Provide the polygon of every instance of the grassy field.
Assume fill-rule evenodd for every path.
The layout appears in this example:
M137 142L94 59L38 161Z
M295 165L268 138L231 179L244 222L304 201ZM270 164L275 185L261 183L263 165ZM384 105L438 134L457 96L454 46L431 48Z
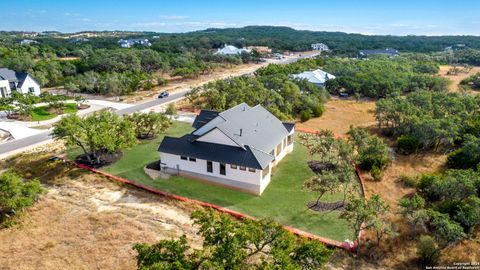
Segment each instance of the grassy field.
M57 116L56 114L48 112L48 106L41 106L39 107L35 107L32 112L32 120L30 121L42 121L51 119ZM64 106L64 113L73 113L77 112L77 110L76 103L66 103Z
M340 241L353 238L353 233L348 227L345 221L338 218L339 212L334 212L326 214L312 211L307 209L306 204L315 198L315 193L302 190L302 183L313 174L307 166L308 156L305 148L298 144L295 145L294 151L290 154L274 169L272 181L263 194L259 197L217 186L207 184L181 177L174 176L167 180L159 179L153 180L144 173L143 168L146 164L159 159L158 147L164 136L151 140L146 140L131 149L124 151L124 157L113 165L103 168L104 171L160 189L165 191L195 199L217 204L258 218L272 218L285 225L289 225L325 237ZM180 136L192 130L189 124L175 122L166 134L173 136ZM326 200L334 201L340 199L340 194L325 196ZM74 158L78 151L69 151L69 158Z

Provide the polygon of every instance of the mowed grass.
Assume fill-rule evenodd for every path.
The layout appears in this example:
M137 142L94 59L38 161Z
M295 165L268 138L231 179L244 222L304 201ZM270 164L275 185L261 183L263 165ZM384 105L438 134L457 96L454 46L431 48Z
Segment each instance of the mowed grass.
M51 119L57 116L56 114L48 112L48 106L41 106L39 107L35 107L32 112L32 120L30 121L43 121ZM64 106L64 110L63 108L64 113L73 113L77 112L77 110L76 103L65 103Z
M164 191L198 200L212 203L258 218L271 218L281 223L325 237L339 241L353 238L353 233L344 220L339 219L339 212L323 213L308 210L306 204L315 199L315 193L303 190L302 184L313 175L307 165L308 155L305 148L299 144L295 144L294 151L283 159L274 169L271 182L262 195L257 196L177 176L172 177L168 180L160 179L153 180L143 172L143 167L147 164L159 159L158 147L164 136L158 138L153 140L144 140L134 147L125 151L123 158L116 163L102 169L107 172L125 178L145 184ZM175 122L173 126L168 130L167 135L174 136L179 136L192 131L191 125L185 123ZM342 199L340 194L325 196L325 200L334 201ZM74 158L79 151L71 152L69 158Z

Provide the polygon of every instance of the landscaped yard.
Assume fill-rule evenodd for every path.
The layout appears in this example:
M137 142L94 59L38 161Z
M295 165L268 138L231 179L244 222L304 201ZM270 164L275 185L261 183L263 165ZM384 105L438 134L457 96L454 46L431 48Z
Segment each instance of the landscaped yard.
M124 151L124 157L113 165L103 168L104 171L172 193L187 197L212 203L259 218L272 218L285 225L289 225L318 235L340 241L347 239L353 240L353 233L345 221L338 218L340 212L324 213L315 212L307 209L306 204L315 199L315 194L301 189L304 181L313 175L307 165L308 155L305 148L297 143L293 152L285 157L279 165L275 168L271 183L260 197L250 195L245 193L176 176L166 180L161 179L153 180L144 173L143 168L146 164L159 159L158 147L164 136L152 140L146 140L131 149ZM173 136L180 136L193 130L189 124L177 122L168 130L167 134ZM341 195L324 196L324 199L333 201L341 199ZM68 158L73 158L80 152L71 150Z
M42 106L38 107L35 107L32 112L31 122L32 121L42 121L51 119L57 116L57 114L49 112L48 110L48 106ZM77 112L77 107L76 103L65 103L64 106L63 112L66 113L73 113Z

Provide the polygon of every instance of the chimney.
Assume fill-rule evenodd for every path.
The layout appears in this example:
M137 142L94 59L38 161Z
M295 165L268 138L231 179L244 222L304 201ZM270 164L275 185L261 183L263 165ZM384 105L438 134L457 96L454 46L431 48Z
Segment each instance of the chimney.
M239 136L242 136L243 130L241 127Z

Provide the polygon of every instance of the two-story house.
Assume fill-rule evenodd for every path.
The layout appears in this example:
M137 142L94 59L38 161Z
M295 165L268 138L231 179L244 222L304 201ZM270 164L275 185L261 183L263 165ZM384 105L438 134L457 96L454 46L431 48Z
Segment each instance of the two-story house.
M161 170L169 174L176 174L231 188L240 190L259 195L265 190L271 179L272 168L287 154L293 150L294 124L282 122L260 105L252 107L243 103L222 112L202 110L193 123L195 130L191 133L179 138L166 136L159 147Z
M31 93L38 96L41 90L40 85L32 76L27 73L23 72L18 72L5 68L0 68L0 97L7 97L11 95L12 91L16 91L23 94Z

